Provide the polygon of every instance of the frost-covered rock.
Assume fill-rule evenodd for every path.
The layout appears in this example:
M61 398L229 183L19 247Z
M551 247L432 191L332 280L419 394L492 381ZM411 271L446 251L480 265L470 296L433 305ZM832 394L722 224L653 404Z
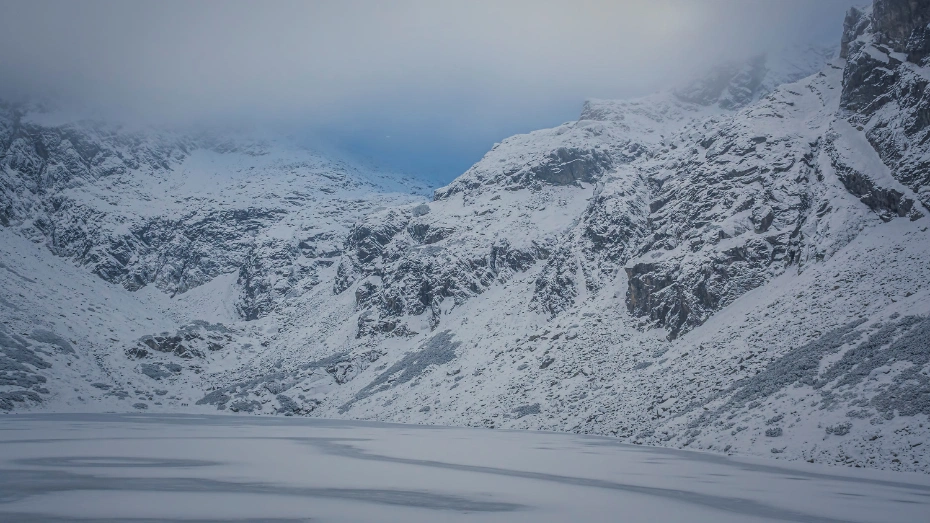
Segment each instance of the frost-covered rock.
M881 187L876 190L892 194L892 199L920 200L925 208L930 205L930 156L925 145L930 134L930 94L926 69L928 64L926 58L927 26L930 21L930 5L926 1L884 0L875 2L874 9L862 11L854 9L849 12L845 25L844 41L846 45L847 65L844 74L842 90L842 107L849 111L848 120L860 130L881 158L885 166L881 169L890 174L870 182Z

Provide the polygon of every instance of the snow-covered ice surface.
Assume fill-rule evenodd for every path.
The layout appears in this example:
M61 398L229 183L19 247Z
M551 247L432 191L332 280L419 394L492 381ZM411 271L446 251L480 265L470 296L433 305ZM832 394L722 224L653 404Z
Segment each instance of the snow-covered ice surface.
M21 522L144 521L362 521L400 522L453 521L562 522L566 521L815 522L924 522L930 512L930 479L926 475L829 468L819 465L777 463L760 459L734 459L712 454L620 444L611 438L552 433L420 426L315 419L156 415L7 415L0 420L0 520Z

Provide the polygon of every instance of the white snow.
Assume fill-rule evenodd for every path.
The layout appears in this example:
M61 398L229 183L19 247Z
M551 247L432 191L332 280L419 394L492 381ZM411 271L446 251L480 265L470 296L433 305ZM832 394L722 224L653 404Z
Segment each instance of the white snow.
M229 152L195 150L164 170L140 169L102 179L73 179L63 195L93 211L101 242L127 235L141 219L197 219L217 210L282 209L281 219L240 239L247 245L282 244L294 250L308 236L326 236L314 246L326 255L295 254L295 263L268 277L276 300L267 316L244 322L235 308L243 290L239 271L228 269L178 293L165 293L156 283L131 293L48 251L46 238L31 222L0 228L0 318L3 331L27 337L37 326L56 332L75 346L74 356L39 345L52 368L36 370L50 391L40 404L21 407L54 412L147 410L162 415L179 412L217 413L217 405L202 401L207 394L229 393L222 407L261 414L288 413L280 396L301 402L303 416L596 433L628 442L684 447L731 454L927 472L930 468L929 421L926 415L855 419L848 435L827 434L824 428L847 421L848 408L823 409L818 389L790 384L751 408L733 408L720 415L733 427L695 428L706 409L725 406L732 387L835 328L861 319L866 330L897 315L930 315L930 238L926 218L885 222L843 187L820 140L833 133L837 154L879 184L917 200L914 193L896 181L860 131L837 115L843 64L832 61L822 73L775 89L775 83L796 80L801 67L770 62L770 90L754 104L735 111L683 102L669 92L629 101L589 100L579 121L505 139L429 203L422 184L269 139ZM256 462L261 455L281 464L296 447L313 455L286 465L310 474L322 467L333 471L332 482L385 478L402 468L399 462L373 463L313 452L288 440L266 448L262 434L309 432L374 440L342 444L393 455L435 460L468 455L468 464L531 471L534 447L564 448L570 457L542 456L537 472L703 491L720 497L730 491L768 503L794 498L807 518L883 520L880 514L858 509L856 498L817 508L816 499L841 499L826 487L809 492L779 476L753 476L722 458L618 446L612 441L550 435L305 423L305 429L279 419L204 421L204 425L146 417L138 426L123 418L113 421L114 433L150 431L194 445L177 434L214 436L216 427L254 435L255 441L208 440L224 463L241 458L243 463L215 467L238 477L259 476L272 483L302 481L299 474L282 478ZM805 239L796 262L770 265L760 286L741 295L685 335L668 342L667 332L631 315L625 299L629 281L621 263L678 261L679 271L700 270L707 259L763 235L754 232L753 216L779 207L804 209L798 222L773 223L767 235L797 233ZM358 337L359 320L370 311L355 298L362 285L384 286L397 266L425 260L440 268L481 268L492 248L503 243L520 250L565 248L576 294L568 308L551 317L532 303L549 259L541 255L522 271L503 270L489 277L469 271L434 309L398 318L408 332ZM677 219L666 224L668 247L586 268L582 226L598 197L614 199L604 212L646 222L657 185L695 187L719 170L757 168L759 178L731 184L709 212L705 229ZM481 518L594 519L606 513L637 515L638 495L580 488L570 496L549 491L530 478L506 476L501 492L534 509ZM139 492L131 495L155 517L214 517L194 511L202 495L222 501L231 514L249 518L250 499L283 516L312 509L323 517L358 519L371 514L319 496L308 501L267 493L215 494ZM379 225L395 214L415 215L384 249L401 255L333 294L345 240L356 223ZM172 335L195 320L224 325L222 349L187 358L159 351L139 360L126 355L145 335ZM549 164L557 174L571 167L553 153L573 148L595 156L607 150L624 159L591 180L555 185L531 179L535 169ZM769 516L676 505L671 494L645 502L644 514L740 521ZM448 331L455 357L421 364L416 375L402 382L403 369L384 374ZM696 464L702 483L656 475L634 457ZM874 371L867 383L844 392L868 397L904 370L903 364ZM55 494L92 518L101 493ZM452 232L432 244L419 244L410 238L410 223ZM55 432L54 424L9 417L10 432ZM429 489L440 481L456 481L445 468L421 483L410 473L410 489ZM441 434L462 447L438 448L416 436ZM182 365L182 372L153 376L142 365ZM767 420L783 414L783 435L766 437ZM43 496L16 501L21 510L46 510ZM463 480L466 495L489 500L486 489ZM423 509L394 507L383 517L400 519ZM819 362L822 371L852 347L848 345ZM747 152L721 151L728 138ZM845 489L867 485L837 479ZM727 476L706 476L718 465ZM100 448L83 441L91 457ZM127 441L126 453L143 453ZM293 276L311 265L314 274ZM691 241L707 246L692 252ZM856 473L830 470L837 477ZM196 452L211 453L206 442Z
M733 459L710 454L617 444L614 439L539 432L486 430L335 421L204 416L106 415L14 415L0 419L0 516L8 521L76 522L145 519L163 521L209 520L426 522L431 521L548 522L581 521L800 522L910 522L923 520L930 509L930 480L925 475L829 468L810 464L782 465L763 460Z

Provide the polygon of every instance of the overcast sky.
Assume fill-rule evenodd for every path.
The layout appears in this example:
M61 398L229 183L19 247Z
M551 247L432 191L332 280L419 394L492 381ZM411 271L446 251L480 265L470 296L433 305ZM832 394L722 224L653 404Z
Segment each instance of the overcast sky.
M865 0L771 0L459 1L164 1L0 1L0 97L44 96L112 118L157 123L221 122L244 119L308 131L381 164L445 182L462 172L494 143L511 134L554 125L576 118L584 99L636 96L673 84L714 63L794 42L838 42L844 10Z

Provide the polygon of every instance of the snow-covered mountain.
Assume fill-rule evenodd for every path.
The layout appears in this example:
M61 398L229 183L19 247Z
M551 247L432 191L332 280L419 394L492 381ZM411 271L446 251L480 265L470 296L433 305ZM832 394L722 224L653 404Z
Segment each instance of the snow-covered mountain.
M883 468L930 471L930 64L930 1L876 0L873 7L849 11L838 57L813 47L719 67L692 85L630 101L586 101L579 121L506 139L455 181L424 199L422 186L271 140L172 132L128 131L97 124L50 124L10 106L0 118L0 300L0 409L226 411L571 431L614 435L626 441Z

